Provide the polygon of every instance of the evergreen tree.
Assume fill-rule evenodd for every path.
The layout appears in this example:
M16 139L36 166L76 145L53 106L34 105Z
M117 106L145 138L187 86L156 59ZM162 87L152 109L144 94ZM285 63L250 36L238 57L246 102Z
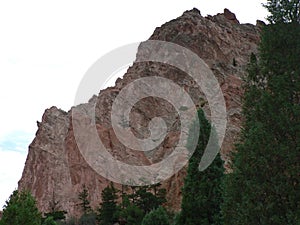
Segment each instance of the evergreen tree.
M0 225L39 225L41 224L41 213L38 211L35 200L30 193L25 191L19 192L17 190L12 193L9 199L4 206L2 219L0 221Z
M181 212L177 219L177 225L214 224L220 224L220 205L222 201L221 188L221 181L224 172L223 163L219 154L217 156L210 166L204 171L199 171L199 164L209 139L211 127L202 110L197 111L200 124L200 135L196 149L189 161L188 169L183 188L183 196L181 208ZM194 125L190 130L190 134L192 134L196 128ZM196 140L189 138L188 142L190 145ZM193 137L193 135L189 135L189 137Z
M150 212L152 210L157 208L166 201L165 194L166 196L166 190L161 188L159 189L158 190L158 185L154 186L146 186L138 187L135 193L135 203L138 207L144 211L144 214L146 214Z
M99 212L98 217L98 219L101 225L109 225L115 223L117 220L118 222L119 212L119 208L117 204L118 194L117 196L118 191L115 188L112 182L109 186L104 189L103 190L101 195L102 197L102 201L101 206L98 211Z
M52 217L54 221L60 221L65 220L66 216L64 215L68 213L67 212L62 210L59 210L59 201L56 201L55 199L55 195L53 191L52 199L49 203L50 208L50 212L45 213L44 216L46 217L42 218L42 222L46 220L47 218Z
M78 197L80 201L79 205L80 205L84 214L88 214L92 211L90 205L90 203L88 199L89 195L88 190L85 185L83 185L83 189L82 192L79 193Z
M240 141L237 145L232 164L233 173L226 175L224 183L224 202L222 208L224 223L229 225L260 224L272 225L291 224L300 224L300 142L300 52L299 0L297 1L268 1L267 7L271 13L269 19L272 23L264 28L261 37L260 49L258 60L252 55L245 90L243 112L245 121Z
M146 214L152 210L153 209L157 207L157 203L155 195L147 190L147 186L141 186L143 187L138 187L138 189L136 192L137 199L135 203L138 207L144 211L144 214Z
M43 225L57 225L57 224L54 219L54 218L50 216L46 218L42 224Z
M296 22L300 22L300 1L298 0L267 0L267 4L263 5L268 9L271 14L268 18L268 20L272 23L283 23Z
M75 225L95 225L99 224L97 222L97 217L95 213L91 213L87 214L83 214L80 218L77 224Z
M153 210L145 216L142 222L142 225L170 225L169 220L168 222L168 217L166 212L162 206L161 206L156 209Z
M161 185L161 183L157 183L159 184L152 185L151 184L150 189L152 189L152 191L155 197L156 197L157 205L159 206L167 202L166 197L167 192L165 188L159 188Z
M45 218L41 219L44 220L48 219L46 218L52 217L54 221L60 221L65 220L66 216L64 215L68 212L64 211L51 211L53 212L45 213Z
M121 211L119 216L120 218L120 222L122 221L126 223L126 224L135 225L140 225L143 219L144 215L144 211L134 204L130 202L128 196L124 196L122 204L123 207Z

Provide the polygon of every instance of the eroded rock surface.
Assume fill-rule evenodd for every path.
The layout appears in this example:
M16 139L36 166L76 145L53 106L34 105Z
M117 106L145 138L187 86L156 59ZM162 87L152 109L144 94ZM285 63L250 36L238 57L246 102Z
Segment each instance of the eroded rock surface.
M41 211L45 212L49 211L53 202L58 202L57 209L68 211L69 215L77 216L81 213L78 204L78 195L84 184L89 191L91 204L95 209L101 201L101 192L110 182L95 172L81 155L74 137L74 130L72 124L72 111L80 108L82 116L79 122L88 124L92 123L88 118L89 110L95 107L95 114L96 130L104 145L116 159L135 165L149 165L159 161L170 154L178 140L180 132L180 121L178 121L178 114L171 104L160 98L150 97L138 102L132 110L130 116L130 128L137 137L144 138L149 136L148 123L153 117L163 117L168 126L169 132L163 143L153 151L146 153L135 151L123 145L116 136L112 127L110 114L113 101L123 87L140 77L155 76L160 76L171 80L188 92L197 107L202 107L209 117L209 107L203 94L195 82L181 70L161 63L145 62L136 62L128 70L122 79L118 79L115 86L101 91L98 96L93 96L89 103L74 107L68 113L53 107L46 110L41 121L38 125L38 130L35 138L29 147L28 155L22 177L19 183L19 189L26 189L31 191L36 198ZM219 81L226 102L228 125L225 138L221 150L223 159L228 162L228 154L233 148L233 144L239 134L241 125L241 116L242 78L245 74L245 70L251 53L256 53L259 40L259 31L261 24L256 26L249 24L240 24L233 13L225 8L224 13L214 16L202 17L198 9L194 9L185 12L179 17L155 29L149 40L161 40L175 43L191 50L204 60ZM168 190L167 206L176 211L180 209L181 197L181 190L186 172L184 168L162 184ZM169 90L168 96L175 94L176 90Z

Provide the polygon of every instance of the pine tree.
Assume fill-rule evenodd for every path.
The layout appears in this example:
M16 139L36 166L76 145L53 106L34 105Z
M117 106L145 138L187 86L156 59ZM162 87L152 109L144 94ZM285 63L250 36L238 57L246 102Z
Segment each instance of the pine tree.
M12 194L9 199L4 206L2 219L0 221L0 225L39 225L41 224L41 214L38 210L36 204L36 202L32 195L28 192L24 191L20 192L16 190Z
M152 192L156 198L157 206L157 207L162 205L163 204L167 202L166 198L167 190L164 188L160 188L161 184L162 183L156 183L158 184L151 185L150 188L152 191Z
M199 171L199 164L209 139L211 127L202 110L197 111L200 124L200 134L196 150L189 161L188 169L183 188L183 196L181 208L181 212L177 220L177 225L214 224L220 224L220 205L222 201L221 188L221 180L224 173L223 162L218 154L212 164L204 171ZM190 134L194 133L195 125L190 130ZM188 142L192 143L195 141L190 139ZM188 135L191 137L194 135Z
M79 219L77 224L75 225L95 225L99 224L97 222L97 217L95 213L91 213L87 214L83 214Z
M161 206L156 209L155 209L150 212L143 218L142 225L170 225L169 220L168 222L168 217L166 212L162 206Z
M143 219L144 215L144 211L134 204L135 203L130 202L128 195L124 195L123 199L122 200L122 209L121 209L119 217L120 217L120 222L122 221L126 223L126 224L135 225L140 225Z
M42 222L46 221L49 217L53 217L51 218L55 221L60 221L65 220L67 212L63 210L59 210L59 201L57 201L55 200L55 196L54 191L52 195L52 199L49 203L50 208L50 212L44 213L44 218L42 218ZM50 221L52 220L50 219L49 219Z
M115 223L117 220L118 222L119 212L119 208L117 204L118 194L117 196L118 191L115 188L112 182L111 184L104 189L103 190L101 195L102 197L102 202L100 207L98 211L99 212L98 217L98 221L99 221L101 225L109 225Z
M267 2L264 6L268 9L271 14L268 18L269 22L274 23L283 23L296 22L300 22L300 1L298 0L268 0Z
M159 184L155 186L147 186L137 187L135 193L135 198L134 196L135 201L135 205L137 206L144 211L144 215L148 213L152 210L157 208L161 205L166 202L166 190L162 188L158 188Z
M224 184L224 202L222 208L224 223L229 225L260 224L272 225L287 224L300 224L300 135L300 56L300 27L298 18L299 14L299 1L268 1L267 6L271 13L269 19L271 24L265 27L262 33L258 60L252 55L246 82L243 111L245 121L240 141L237 145L232 164L233 173L227 175Z
M80 201L79 205L80 205L84 214L89 214L91 211L90 203L88 199L89 195L88 189L87 189L85 185L83 185L83 190L79 193L78 197Z
M161 205L166 202L166 189L160 188L161 184L157 184L149 186L143 186L139 187L135 186L122 187L122 201L120 209L120 220L125 222L128 224L136 225L140 225L144 216L152 210L157 208ZM124 189L127 189L127 193L124 192ZM131 194L130 190L131 188Z
M42 224L43 225L57 225L57 224L52 216L50 216L46 218Z

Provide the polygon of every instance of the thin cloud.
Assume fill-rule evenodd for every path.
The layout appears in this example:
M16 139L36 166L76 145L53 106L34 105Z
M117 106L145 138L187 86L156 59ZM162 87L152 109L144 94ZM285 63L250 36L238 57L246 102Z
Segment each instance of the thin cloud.
M31 133L20 131L14 131L12 132L7 134L1 137L0 138L0 147L1 151L9 151L18 152L26 154L27 152L28 147L33 138L33 134Z

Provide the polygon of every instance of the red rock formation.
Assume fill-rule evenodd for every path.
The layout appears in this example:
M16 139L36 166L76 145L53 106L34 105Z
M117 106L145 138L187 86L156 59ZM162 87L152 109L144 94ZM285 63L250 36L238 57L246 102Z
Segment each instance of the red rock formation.
M236 17L234 13L233 13L229 10L227 8L225 9L224 10L224 17L232 22L236 24L239 24L239 22Z
M241 122L241 109L242 83L241 79L245 74L245 70L249 57L252 52L256 53L259 40L259 27L248 24L240 24L233 13L225 9L223 14L219 14L215 16L202 17L197 9L185 12L178 18L167 23L156 29L150 39L168 41L178 44L191 50L204 60L215 74L224 93L227 109L228 125L224 142L221 150L223 158L226 161L240 130ZM78 205L78 194L84 184L89 189L92 208L98 206L101 201L101 192L107 185L109 181L97 174L86 162L79 151L74 136L72 121L72 110L65 112L53 107L46 110L41 121L38 125L38 130L35 138L29 147L28 155L22 177L19 183L19 189L29 189L37 200L39 209L45 212L49 211L52 200L59 201L58 208L68 211L69 215L77 216L81 213ZM102 90L98 96L92 98L89 103L75 108L89 107L96 102L96 125L98 133L105 146L109 149L113 156L118 159L130 164L147 165L160 160L171 152L174 144L178 139L178 131L177 114L172 105L163 100L152 97L147 98L137 104L132 111L130 125L136 136L145 137L149 134L147 129L143 129L154 116L163 117L172 128L165 141L153 152L145 154L131 150L121 144L117 139L111 126L110 117L112 103L116 96L125 85L140 77L151 76L161 76L172 80L186 90L198 107L203 107L209 118L209 108L205 102L205 98L195 83L180 70L169 66L156 63L144 62L134 64L128 70L123 79L118 79L115 87ZM181 194L181 189L186 171L184 169L163 183L168 192L168 206L175 210L180 210ZM171 90L169 94L173 95L176 90ZM91 122L82 120L83 124Z

